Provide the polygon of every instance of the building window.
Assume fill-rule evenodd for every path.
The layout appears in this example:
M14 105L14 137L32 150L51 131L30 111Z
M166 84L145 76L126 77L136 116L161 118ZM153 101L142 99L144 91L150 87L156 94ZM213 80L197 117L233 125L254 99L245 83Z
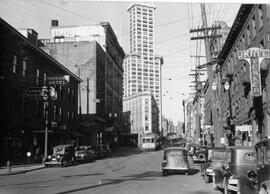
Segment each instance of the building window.
M15 73L16 73L17 60L17 56L15 55L13 55L13 61L12 72Z
M43 75L43 83L44 81L43 85L46 85L47 74L45 72Z
M256 36L256 27L255 14L252 18L252 22L251 20L252 24L252 34L253 40Z
M22 75L25 76L26 72L26 70L27 66L26 61L23 61Z
M147 106L145 106L145 112L149 112L149 107Z
M259 24L259 31L263 26L263 18L262 5L259 5L258 10Z
M59 121L62 121L62 110L60 106L59 109Z
M247 44L247 48L250 44L250 32L249 25L246 30L246 36L247 34L246 38L247 42L246 40Z
M264 49L264 40L262 40L259 45L259 48Z
M36 85L39 85L39 79L40 73L38 68L36 71Z
M53 108L53 118L55 122L56 119L56 105L54 105Z
M145 117L145 121L148 121L148 114L146 114Z

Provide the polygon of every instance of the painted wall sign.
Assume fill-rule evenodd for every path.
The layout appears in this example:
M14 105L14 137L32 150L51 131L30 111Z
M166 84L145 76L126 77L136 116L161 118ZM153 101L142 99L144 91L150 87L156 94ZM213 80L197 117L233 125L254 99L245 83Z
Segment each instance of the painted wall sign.
M263 59L266 58L270 58L270 50L266 49L262 49L254 47L253 47L243 51L238 51L238 59L240 60L244 59L245 60L249 63L250 70L251 90L251 95L255 97L261 96L262 95L261 78L260 69L260 65Z

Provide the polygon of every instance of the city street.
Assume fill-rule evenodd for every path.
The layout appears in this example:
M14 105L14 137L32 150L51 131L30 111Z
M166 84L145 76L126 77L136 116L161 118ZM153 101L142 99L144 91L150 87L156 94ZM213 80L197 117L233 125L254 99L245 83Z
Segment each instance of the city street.
M0 178L0 194L29 194L34 193L45 194L52 193L57 194L80 193L124 194L129 193L129 194L150 193L160 194L164 193L169 194L189 194L208 194L221 193L218 191L214 191L211 184L205 184L199 172L199 165L191 165L191 175L187 176L183 174L172 174L163 178L161 171L161 164L163 151L149 152L142 152L134 148L130 149L126 148L113 154L113 157L95 161L95 162L62 168L57 167L41 169L23 174L2 176Z

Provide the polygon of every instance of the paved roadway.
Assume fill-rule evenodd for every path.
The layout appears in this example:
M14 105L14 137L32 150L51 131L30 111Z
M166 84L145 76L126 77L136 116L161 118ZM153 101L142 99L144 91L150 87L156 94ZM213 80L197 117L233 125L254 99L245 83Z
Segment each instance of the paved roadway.
M175 174L163 177L161 171L162 151L152 152L139 152L138 150L130 149L126 149L110 158L95 161L95 162L62 168L56 167L42 169L22 174L3 176L0 177L0 194L69 194L69 193L84 194L153 194L220 194L220 191L214 191L211 184L205 184L200 175L198 165L191 165L192 169L192 175L187 176L183 174Z

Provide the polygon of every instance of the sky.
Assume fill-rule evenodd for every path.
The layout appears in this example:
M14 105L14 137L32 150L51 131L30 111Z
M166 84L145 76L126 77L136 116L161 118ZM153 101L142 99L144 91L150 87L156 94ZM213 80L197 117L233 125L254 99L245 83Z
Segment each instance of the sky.
M240 2L219 1L205 2L192 1L192 3L186 3L182 1L171 1L167 2L158 0L160 1L152 1L157 8L155 12L154 32L155 36L155 54L160 55L164 58L164 63L162 69L162 103L163 115L168 119L172 120L175 124L179 121L183 122L183 113L182 100L192 97L191 93L193 92L191 87L194 77L190 76L196 64L204 64L205 59L198 60L190 56L199 55L204 55L203 40L198 41L190 40L191 36L189 30L202 26L201 16L200 3L205 3L208 26L211 26L215 20L224 21L231 27L240 6ZM82 25L96 24L107 20L111 25L125 53L129 53L129 27L127 10L131 4L137 1L102 1L78 0L0 0L0 17L17 29L22 28L29 28L33 29L39 33L39 38L50 38L50 30L51 20L55 19L59 20L59 26ZM204 75L201 79L205 79Z

